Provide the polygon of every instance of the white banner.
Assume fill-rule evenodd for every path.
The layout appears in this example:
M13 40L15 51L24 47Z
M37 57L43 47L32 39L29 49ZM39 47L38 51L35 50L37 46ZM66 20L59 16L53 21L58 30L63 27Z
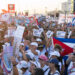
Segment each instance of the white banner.
M75 16L74 14L60 14L59 18L58 23L59 24L67 22L67 23L71 22L72 24L72 20Z
M13 54L14 56L19 54L19 47L22 40L23 35L25 28L26 27L20 26L18 26L16 32L15 30L14 41L14 47Z
M65 38L66 32L62 31L57 31L56 36L56 37L61 38Z

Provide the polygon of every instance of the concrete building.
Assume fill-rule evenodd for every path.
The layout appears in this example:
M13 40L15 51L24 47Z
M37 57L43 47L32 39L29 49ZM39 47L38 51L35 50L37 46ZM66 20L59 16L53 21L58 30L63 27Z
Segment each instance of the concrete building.
M73 13L74 11L74 0L69 0L66 2L62 3L62 9L63 13Z

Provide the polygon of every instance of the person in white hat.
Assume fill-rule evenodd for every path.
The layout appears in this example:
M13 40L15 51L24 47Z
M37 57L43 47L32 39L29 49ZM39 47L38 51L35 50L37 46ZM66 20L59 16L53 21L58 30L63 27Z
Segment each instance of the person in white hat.
M39 45L40 44L42 43L42 40L39 38L37 38L36 41Z
M37 51L38 43L37 42L33 42L30 44L30 48L31 52L35 55L35 60L38 60L38 56L40 55L40 51L38 49Z
M20 61L16 67L17 67L19 74L19 75L23 74L21 75L28 75L29 74L28 67L28 63L26 61L22 60L23 61Z
M60 53L57 51L52 52L50 54L50 58L55 58L60 57Z

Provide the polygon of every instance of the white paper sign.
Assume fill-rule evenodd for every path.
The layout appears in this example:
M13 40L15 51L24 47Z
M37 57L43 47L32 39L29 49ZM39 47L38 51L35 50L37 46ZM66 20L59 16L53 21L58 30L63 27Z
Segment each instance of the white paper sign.
M14 37L14 35L16 28L12 27L8 27L8 36L10 37Z
M39 28L39 32L42 33L44 31L43 28Z
M14 40L14 48L13 53L14 57L16 53L17 56L19 53L19 47L22 40L22 38L24 31L25 27L21 26L17 26L17 30L15 31Z
M62 31L57 31L56 36L59 38L65 38L66 32Z
M26 27L21 26L17 26L17 30L15 32L14 37L22 38L25 28Z
M10 16L11 15L7 13L7 14L2 15L1 19L2 21L6 21L7 22L9 20Z
M40 33L38 29L33 29L33 35L39 37L41 36L41 31Z
M71 30L68 34L68 38L70 38L70 37L72 33L72 32Z
M48 30L46 34L48 39L49 38L53 35L53 32L49 30L49 32Z

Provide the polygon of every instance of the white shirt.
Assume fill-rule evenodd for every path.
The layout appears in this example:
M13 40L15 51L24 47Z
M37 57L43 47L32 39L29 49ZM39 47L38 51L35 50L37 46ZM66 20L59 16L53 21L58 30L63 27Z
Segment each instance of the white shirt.
M43 70L44 71L50 67L46 65L42 68Z
M68 67L68 75L73 75L71 74L75 73L75 67L73 67L73 62L71 61Z
M26 70L26 72L22 75L30 75L32 74L28 71L30 70Z
M35 59L37 62L40 55L40 51L38 50L35 51L39 54L37 55L35 55Z
M40 53L40 55L45 55L46 51L45 47Z

